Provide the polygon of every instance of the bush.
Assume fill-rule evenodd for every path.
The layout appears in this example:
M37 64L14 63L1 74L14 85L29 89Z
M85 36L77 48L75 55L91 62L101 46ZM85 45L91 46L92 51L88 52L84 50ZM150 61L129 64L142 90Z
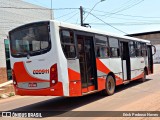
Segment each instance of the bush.
M9 93L9 97L15 96L15 94L16 93L13 92Z

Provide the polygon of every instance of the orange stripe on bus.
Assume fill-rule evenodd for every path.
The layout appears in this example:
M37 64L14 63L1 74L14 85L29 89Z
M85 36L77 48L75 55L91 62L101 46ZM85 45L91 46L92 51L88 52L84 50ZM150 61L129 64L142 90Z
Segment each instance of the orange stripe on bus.
M115 75L116 79L116 85L120 85L123 84L123 79L122 79L119 77Z
M88 88L82 88L82 93L84 93L88 92Z
M104 78L97 78L98 82L98 90L102 90L105 89L106 85L106 79Z
M97 58L96 57L97 68L98 70L107 74L111 71Z
M89 86L85 88L82 88L82 93L84 93L95 90L95 86L93 85L91 86Z
M95 86L93 85L94 86L90 86L89 85L88 90L91 91L95 90Z
M77 72L69 68L68 69L69 80L71 81L78 80L80 80L80 73Z
M106 66L97 58L96 60L97 66L97 68L98 70L107 74L112 71ZM123 79L122 79L119 77L115 75L116 81L116 85L119 85L123 84Z

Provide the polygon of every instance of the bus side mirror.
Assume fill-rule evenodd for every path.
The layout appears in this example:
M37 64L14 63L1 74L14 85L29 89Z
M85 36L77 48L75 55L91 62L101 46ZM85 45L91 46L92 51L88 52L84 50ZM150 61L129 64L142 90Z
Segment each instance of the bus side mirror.
M155 55L156 53L156 48L153 44L152 46L152 48L153 54L151 55Z

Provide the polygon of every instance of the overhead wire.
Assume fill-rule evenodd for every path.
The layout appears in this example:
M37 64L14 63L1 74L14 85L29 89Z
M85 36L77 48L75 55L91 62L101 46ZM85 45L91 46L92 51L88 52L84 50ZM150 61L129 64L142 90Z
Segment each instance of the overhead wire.
M139 25L155 25L153 24L157 25L155 24L160 24L160 22L158 23L148 23L150 22L146 23L140 23L136 22L138 23L108 23L108 24L116 26L126 26ZM104 23L91 23L89 24L96 25L104 25Z
M157 17L153 16L155 17L147 16L140 16L132 15L124 14L116 13L115 15L119 16L132 17L138 18L142 18L153 19L151 18L155 19L159 19L160 17ZM101 15L99 14L95 14L98 16L104 16L109 14L113 14L113 12L109 12L98 10L92 10L96 12L105 13ZM84 9L88 9L90 8L86 8Z
M76 13L67 19L62 22L65 22L69 20L78 14L80 12L78 12Z
M119 19L123 20L127 20L128 21L129 20L141 22L143 21L144 22L156 22L160 21L160 19L158 20L152 20L140 19L128 18L115 17L110 16L112 17L109 18Z
M112 12L122 10L120 9L124 9L124 8L129 6L135 3L136 3L137 0L129 0L127 1L121 5L120 6L120 7L113 9ZM140 0L138 0L138 1L139 1Z
M124 11L133 7L143 2L145 0L140 0L140 1L134 4L128 6L122 9L118 10L115 12L114 12L111 14L105 17L109 17L117 13Z
M100 21L113 28L120 32L125 33L123 34L127 34L127 33L111 25L98 17L91 13L90 12L91 15L100 20Z
M70 12L66 14L64 14L55 18L56 19L58 19L64 17L73 13L77 11L73 11L71 12Z
M139 4L145 0L138 0L137 2L137 0L133 2L132 3L132 4L127 5L129 6L123 6L125 5L131 2L130 1L130 0L126 2L123 4L124 5L120 7L119 10L116 11L111 14L107 15L109 16L104 15L105 17L106 18L118 13L133 7ZM115 27L108 23L107 23L103 20L96 16L90 12L91 15L100 20L102 21L100 22L102 22L106 24L107 24L115 29L124 33L125 33L125 32ZM121 8L122 8L122 9L121 10ZM91 10L92 10L92 9L91 8Z
M52 9L46 8L42 8L28 7L5 7L1 6L0 8L2 8L6 9L4 8L9 9L33 9L46 10L50 10ZM60 10L73 9L80 9L78 8L53 8L52 10Z
M110 19L110 20L113 19L117 19L115 20L119 19L117 20L123 20L123 22L127 22L130 21L134 22L145 23L143 22L147 23L145 22L154 23L159 23L160 22L160 18L159 20L155 19L157 20L151 19L153 20L149 19L145 20L147 19L140 19L130 18L116 17L111 16ZM96 17L95 19L92 19L92 24L93 22L97 22L97 21ZM102 16L103 20L104 19L106 18ZM96 16L98 16L97 13ZM87 10L86 12L88 12Z
M101 21L102 22L104 23L91 23L89 24L99 25L103 24L104 26L104 24L108 25L113 28L117 30L126 34L127 33L111 25L142 25L151 24L149 25L154 24L159 24L158 21L156 23L148 22L149 23L142 22L138 24L139 23L132 23L134 22L130 23L108 23L96 16L100 16L104 17L102 16L106 17L105 16L109 17L113 15L125 16L128 17L143 18L149 18L147 19L156 18L156 19L160 18L160 17L155 17L139 16L130 15L122 14L118 14L118 13L133 7L139 4L145 0L137 0L139 1L135 1L133 5L133 2L131 7L131 4L127 6L123 6L125 5L130 2L128 1L120 7L118 11L114 12L108 12L96 10L92 10L95 11L103 13L107 13L106 14L100 15L94 15L92 12L91 15L93 16L97 19ZM4 8L8 9L6 8L15 9L36 9L47 10L51 10L48 8L36 8L20 7L0 7L0 8ZM55 8L52 10L63 10L70 9L68 10L73 9L71 10L76 9L80 9L78 8ZM58 19L66 16L71 14L75 12L76 11L72 11L72 12L65 14L54 19ZM79 13L75 13L75 14L63 21L67 21L69 20L78 14ZM118 18L117 19L131 20L132 19ZM139 21L147 21L145 20L136 20ZM111 18L115 18L117 17L113 17ZM121 8L123 9L120 9ZM77 25L77 22L76 23Z
M78 17L75 24L78 24L79 18L80 17Z

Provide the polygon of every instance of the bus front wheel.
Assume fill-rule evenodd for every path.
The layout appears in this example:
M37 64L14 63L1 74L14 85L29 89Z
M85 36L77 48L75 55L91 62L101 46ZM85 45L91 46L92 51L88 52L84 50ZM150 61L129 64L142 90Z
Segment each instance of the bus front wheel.
M110 75L108 76L107 77L105 86L107 87L102 91L103 96L104 95L113 95L115 91L115 81L113 76L112 75Z

